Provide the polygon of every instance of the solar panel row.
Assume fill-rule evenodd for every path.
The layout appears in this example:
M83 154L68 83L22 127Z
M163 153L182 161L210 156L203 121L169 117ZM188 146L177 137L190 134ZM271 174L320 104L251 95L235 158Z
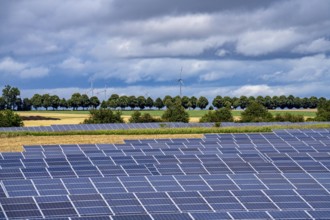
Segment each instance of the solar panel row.
M0 177L1 181L0 196L0 218L29 218L98 219L233 219L311 219L327 218L330 214L330 159L330 129L318 129L316 130L278 130L273 133L245 134L207 134L203 139L174 139L126 140L124 144L25 146L23 153L0 153Z
M144 129L153 129L166 127L169 128L175 128L198 127L214 127L215 123L196 123L166 122L161 123L131 123L125 124L127 123L109 124L82 124L60 125L43 126L23 127L0 127L0 132L11 132L26 131L39 132L43 131L47 132L66 131L81 131L104 130L111 130ZM302 122L298 123L284 122L272 122L250 123L242 123L226 122L221 123L221 127L232 127L255 126L259 126L282 125L291 125L293 124L298 125L321 124L329 124L330 122Z

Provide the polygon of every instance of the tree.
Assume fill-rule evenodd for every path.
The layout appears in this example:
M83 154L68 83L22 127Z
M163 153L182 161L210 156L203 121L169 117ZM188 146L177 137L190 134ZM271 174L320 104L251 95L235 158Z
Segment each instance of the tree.
M121 107L119 108L124 109L127 107L128 107L128 97L126 96L123 96L119 97L117 105L119 106L117 107Z
M224 107L224 101L222 97L223 96L217 96L213 99L212 104L213 106L219 109L220 108Z
M279 108L279 97L277 96L273 96L272 98L272 102L274 106L273 110L274 109Z
M90 114L89 118L84 120L84 124L93 124L112 123L122 123L124 122L121 116L121 112L120 111L116 111L115 114L112 110L106 109L98 109L100 110L92 109L94 110L90 110Z
M225 96L223 97L224 107L232 109L231 108L233 104L233 101L231 97L227 96Z
M30 99L26 98L24 98L22 102L22 110L25 111L30 111L32 107L32 103Z
M119 102L119 98L120 98L118 94L112 94L108 100L109 106L110 108L117 109L115 108L120 107Z
M184 95L181 99L182 105L185 109L188 109L189 108L189 104L190 100L189 97L185 96Z
M233 118L231 110L228 108L224 108L224 107L214 111L210 111L206 114L200 119L200 122L232 122L233 120Z
M157 109L158 107L158 110L162 109L164 106L164 104L161 98L157 98L155 101L154 105Z
M292 95L290 95L287 97L286 106L289 110L290 109L294 108L295 104L295 97Z
M202 96L198 99L197 104L197 105L201 110L202 108L202 110L206 108L209 103L207 99L208 98L206 98Z
M91 100L89 101L91 106L95 109L100 105L100 100L97 98L99 97L93 96L89 99Z
M81 105L81 94L79 93L74 93L69 100L69 106L73 108L73 110L77 110L80 106L81 108L82 103Z
M241 121L244 122L267 122L272 121L273 117L271 113L262 105L256 102L251 102L253 103L250 103L246 109L246 110L241 113Z
M301 99L301 107L305 109L309 108L311 104L310 103L310 99L305 97L306 98Z
M266 96L264 99L264 106L268 109L274 109L275 107L274 103L271 97L270 96Z
M152 98L150 97L149 96L146 100L146 108L147 106L150 110L154 105L154 102Z
M6 102L4 98L2 97L0 97L0 110L4 110L6 107Z
M136 107L138 106L138 101L136 97L134 96L129 96L128 99L128 105L131 109L132 110Z
M55 109L57 110L61 103L61 102L60 98L56 95L54 95L50 97L51 101L51 105L54 111Z
M141 96L137 97L137 107L139 107L142 111L146 106L146 100L144 96Z
M293 102L293 107L297 109L300 109L302 106L302 100L298 97L294 97Z
M198 101L196 97L194 96L193 95L190 99L191 107L193 109L195 109L197 106L197 101Z
M90 100L87 94L84 94L80 96L80 100L81 106L83 109L84 110L85 108L89 108L91 105Z
M16 109L17 111L21 111L22 109L22 105L23 103L21 98L17 98L15 102Z
M103 100L100 107L102 109L107 109L108 105L108 103L104 100Z
M309 98L310 104L310 108L313 109L317 108L318 103L319 99L318 101L317 97L313 96Z
M318 121L330 121L330 100L326 101L323 101L318 104L318 106L316 115L315 120Z
M134 112L131 116L129 120L130 123L146 123L159 122L162 120L154 118L148 113L141 114L139 111L134 111Z
M171 96L167 95L166 95L163 100L162 100L165 106L168 107L167 104L167 102L170 102L168 101L173 102L173 98Z
M235 96L232 100L233 105L232 103L234 109L238 109L236 108L240 107L240 99L236 97Z
M19 115L15 113L11 110L2 110L4 111L0 111L0 127L20 127L24 125L22 120Z
M48 109L51 105L52 105L50 96L49 94L46 94L42 95L42 107L44 107L47 111Z
M239 99L239 104L241 109L245 109L247 107L248 103L248 98L245 96L241 96Z
M188 123L189 121L189 115L185 110L180 101L181 100L177 100L174 102L167 100L168 104L166 111L163 114L161 118L165 121L170 122L183 122Z
M62 98L60 102L60 107L63 109L67 109L69 107L68 102L65 98Z
M36 109L34 110L38 110L38 107L39 109L42 105L43 104L42 97L40 94L34 94L32 98L31 99L32 106Z
M6 108L8 109L12 109L12 110L16 107L15 103L17 99L20 94L20 90L19 89L15 87L11 87L10 85L6 85L2 91L2 96L4 99L6 104Z
M281 95L278 99L278 108L279 106L282 110L283 109L287 107L287 97L283 95Z

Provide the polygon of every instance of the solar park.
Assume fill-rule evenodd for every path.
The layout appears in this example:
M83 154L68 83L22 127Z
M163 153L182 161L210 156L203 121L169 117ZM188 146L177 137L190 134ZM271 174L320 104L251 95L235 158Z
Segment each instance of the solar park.
M24 146L24 152L0 153L0 177L1 181L0 196L0 219L111 219L115 220L138 219L152 219L156 220L171 219L322 219L330 219L330 129L286 129L284 130L275 130L271 133L221 134L206 134L200 139L166 139L126 140L124 144L92 144Z

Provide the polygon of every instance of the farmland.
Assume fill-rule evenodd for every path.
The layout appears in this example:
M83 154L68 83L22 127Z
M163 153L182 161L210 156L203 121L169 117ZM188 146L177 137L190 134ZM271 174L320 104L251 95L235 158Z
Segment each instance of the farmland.
M77 124L82 123L87 117L88 119L89 111L28 111L24 112L17 112L22 116L34 116L39 115L39 116L56 118L61 120L36 120L24 121L25 126L46 126L54 124ZM306 110L269 110L273 114L281 114L290 113L296 115L302 115L306 118L312 118L316 116L316 110L312 109ZM201 117L209 111L207 110L188 110L190 118L190 122L198 122L200 117ZM163 114L164 110L143 110L142 113L148 113L155 117L159 117ZM124 120L128 122L128 118L132 115L134 111L128 110L123 110L122 113ZM239 119L241 114L242 110L233 110L232 113L235 119Z

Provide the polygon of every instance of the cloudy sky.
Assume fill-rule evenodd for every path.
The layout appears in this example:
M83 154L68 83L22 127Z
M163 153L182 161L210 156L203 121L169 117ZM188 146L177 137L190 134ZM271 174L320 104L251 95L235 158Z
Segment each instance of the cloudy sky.
M26 98L37 92L56 94L66 98L74 92L89 93L90 81L94 82L95 92L101 98L105 97L103 90L107 85L107 94L116 93L123 95L149 95L153 97L179 94L178 80L181 67L184 82L183 95L205 96L212 98L217 95L225 96L256 95L271 95L324 96L330 99L330 0L324 0L180 0L14 0L0 0L0 87L9 84L20 88Z

